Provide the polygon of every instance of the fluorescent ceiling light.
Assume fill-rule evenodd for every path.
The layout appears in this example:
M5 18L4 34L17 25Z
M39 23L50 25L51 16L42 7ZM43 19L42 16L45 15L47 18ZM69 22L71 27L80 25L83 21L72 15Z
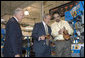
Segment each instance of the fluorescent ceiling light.
M25 10L24 14L27 15L29 15L29 11L27 10Z

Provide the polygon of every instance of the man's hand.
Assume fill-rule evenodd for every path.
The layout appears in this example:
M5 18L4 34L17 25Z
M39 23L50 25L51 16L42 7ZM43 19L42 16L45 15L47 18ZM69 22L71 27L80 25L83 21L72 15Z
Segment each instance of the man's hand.
M61 34L63 34L63 29L60 29L58 33Z
M41 40L45 40L45 36L43 35L44 36L40 36L40 38Z
M20 55L18 54L16 55L14 56L16 57L20 57Z

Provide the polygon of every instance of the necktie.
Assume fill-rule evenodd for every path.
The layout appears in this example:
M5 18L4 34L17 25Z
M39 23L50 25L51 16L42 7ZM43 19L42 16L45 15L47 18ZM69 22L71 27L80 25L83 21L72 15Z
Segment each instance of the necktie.
M47 25L45 25L45 30L47 36L48 34L48 29ZM46 45L49 45L49 41L50 40L46 39Z

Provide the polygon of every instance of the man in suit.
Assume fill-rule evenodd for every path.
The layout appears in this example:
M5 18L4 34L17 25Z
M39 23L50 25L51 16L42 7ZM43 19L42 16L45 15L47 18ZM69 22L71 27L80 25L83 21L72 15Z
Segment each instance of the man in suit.
M49 47L50 41L51 40L48 40L44 37L49 34L50 36L51 34L51 29L48 25L49 22L51 18L52 17L48 14L47 13L44 17L43 21L39 23L36 23L34 26L32 33L32 37L34 42L33 45L33 49L35 53L35 57L50 57L51 56L50 45Z
M18 22L22 22L21 21L24 17L24 12L21 8L17 8L14 12L14 13L13 17L9 19L6 25L6 36L4 48L3 53L4 57L21 57L22 51L22 34L20 26Z

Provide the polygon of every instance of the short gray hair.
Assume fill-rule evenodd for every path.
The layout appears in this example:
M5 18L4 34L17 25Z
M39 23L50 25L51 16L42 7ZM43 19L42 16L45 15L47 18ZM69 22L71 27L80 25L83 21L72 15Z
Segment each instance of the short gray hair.
M15 10L13 14L14 15L21 11L23 11L23 9L22 8L19 8L15 9Z
M48 16L52 16L49 14L45 14L43 17L43 19L47 17Z

